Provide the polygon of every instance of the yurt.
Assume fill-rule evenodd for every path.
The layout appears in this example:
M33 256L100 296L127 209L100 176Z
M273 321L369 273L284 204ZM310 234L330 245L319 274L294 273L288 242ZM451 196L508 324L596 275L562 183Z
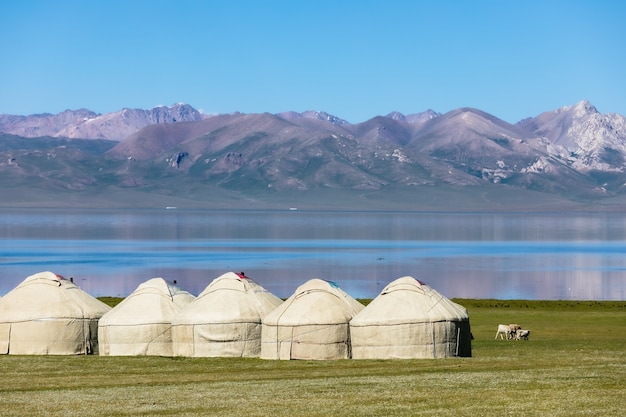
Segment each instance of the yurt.
M198 296L195 300L174 317L172 330L175 356L198 357L258 357L260 353L261 337L261 322L264 317L282 303L281 299L266 290L243 273L228 272L212 281Z
M350 336L349 323L353 316L363 309L363 305L339 288L335 283L316 278L310 280L298 287L294 293L280 306L265 317L262 328L261 358L286 360L295 359L309 360L346 359L351 357Z
M100 319L98 326L99 354L103 356L138 356L142 355L159 356L173 356L172 331L172 319L186 306L194 300L194 296L162 278L158 277L149 280L141 284L128 296Z
M350 321L350 329L352 340L352 358L357 359L387 359L442 358L458 356L471 357L471 338L469 317L465 308L445 297L427 285L412 277L406 276L397 279L387 285L374 300Z
M98 353L98 321L106 312L110 311L110 307L83 291L72 282L52 272L41 272L28 277L20 284L0 299L0 354L66 355Z

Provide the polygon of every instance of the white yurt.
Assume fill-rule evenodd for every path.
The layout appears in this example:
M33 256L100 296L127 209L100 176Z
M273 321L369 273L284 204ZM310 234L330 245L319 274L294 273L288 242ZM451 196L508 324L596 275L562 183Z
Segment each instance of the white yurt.
M142 355L159 356L173 356L172 331L172 319L185 307L194 300L195 296L162 278L158 277L149 280L141 284L126 298L100 319L98 327L99 352L100 356L138 356Z
M293 295L288 298L282 305L265 317L262 328L262 336L261 359L279 359L283 360L296 359L309 360L346 359L351 357L349 322L353 316L363 309L363 305L339 288L335 283L315 278L308 281L297 288Z
M40 272L29 277L0 299L0 354L68 355L81 354L98 354L98 321L106 312L110 311L110 307L82 290L72 282L52 272Z
M351 320L350 327L352 342L352 358L357 359L388 359L441 358L458 356L465 357L471 356L471 338L469 317L465 308L440 294L429 286L410 276L406 276L397 279L387 285L373 301Z
M190 357L258 357L260 353L261 337L261 322L264 317L282 303L281 299L266 290L243 273L228 272L212 281L198 296L194 301L173 318L174 355Z

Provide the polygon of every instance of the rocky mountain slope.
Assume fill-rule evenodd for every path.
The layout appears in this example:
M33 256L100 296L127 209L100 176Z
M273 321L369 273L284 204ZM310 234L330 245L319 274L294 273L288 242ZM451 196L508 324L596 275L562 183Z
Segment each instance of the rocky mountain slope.
M6 133L29 138L47 136L58 137L121 140L142 128L146 126L154 124L201 120L203 116L194 108L186 104L179 103L168 107L160 106L147 110L126 108L116 112L104 114L98 114L86 109L82 109L75 111L67 110L58 114L42 114L23 116L0 114L0 132Z
M601 114L587 101L554 110L512 125L478 109L461 108L442 115L431 110L407 116L396 112L355 124L321 111L203 116L189 106L179 106L174 117L172 111L140 116L101 115L91 119L87 111L77 111L87 120L100 119L99 126L105 126L104 120L139 120L147 124L121 140L81 141L60 138L62 132L87 132L86 123L71 125L75 117L68 113L57 116L66 121L65 127L55 133L59 138L29 139L6 135L0 138L0 178L5 185L16 184L38 188L105 193L118 190L199 201L209 205L228 198L260 201L309 199L322 204L321 195L350 199L345 207L370 206L373 202L396 201L394 207L413 209L426 195L433 200L433 190L447 195L440 205L449 208L455 197L463 195L464 201L489 199L489 205L511 203L510 195L523 196L527 206L542 199L593 204L625 196L626 172L626 118L617 114ZM109 137L122 137L128 126L140 124L115 122L107 126L120 126L115 134L110 130ZM102 127L90 137L104 135Z

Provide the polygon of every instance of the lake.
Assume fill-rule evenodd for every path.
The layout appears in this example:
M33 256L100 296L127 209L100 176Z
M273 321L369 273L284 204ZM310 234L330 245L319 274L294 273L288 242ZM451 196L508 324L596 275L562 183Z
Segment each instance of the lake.
M407 275L420 279L447 297L476 298L525 299L624 300L626 284L626 216L613 213L452 213L386 212L333 212L294 210L274 211L231 211L166 209L140 210L0 209L0 295L4 295L30 275L42 271L51 271L72 279L82 289L95 296L127 296L141 283L153 277L162 277L197 295L215 278L228 271L242 272L279 297L288 297L301 284L314 277L333 281L354 298L373 298L392 280Z

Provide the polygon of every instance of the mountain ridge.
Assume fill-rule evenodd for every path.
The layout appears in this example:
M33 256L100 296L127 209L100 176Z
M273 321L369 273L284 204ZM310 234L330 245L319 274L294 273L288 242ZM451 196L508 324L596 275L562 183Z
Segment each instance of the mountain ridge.
M201 120L204 116L192 106L182 103L177 103L170 106L157 106L147 110L124 108L115 112L99 114L87 109L67 110L57 114L45 113L25 116L0 114L0 132L26 137L40 137L45 136L90 139L100 139L121 140L142 128L149 125L161 123L175 123L179 121L194 121Z
M93 201L95 189L114 195L150 195L183 200L192 205L218 206L228 199L233 204L241 199L265 206L287 199L306 200L311 204L324 204L313 195L335 195L346 200L342 207L393 207L402 209L433 206L434 202L420 201L420 195L458 195L478 208L482 199L486 206L508 205L492 196L529 193L537 200L562 201L563 207L600 205L626 197L626 119L620 114L602 114L587 100L511 124L479 109L464 107L442 114L430 110L410 115L394 112L354 124L322 111L204 115L186 104L157 108L157 112L124 110L107 115L94 116L93 112L83 109L75 115L68 111L59 116L64 125L52 135L28 138L6 132L0 138L0 187L15 189L15 183L38 190L48 188L74 194L89 193ZM121 140L107 139L63 138L59 132L86 132L87 120L97 120L111 128L121 126L116 138L130 126L135 130ZM0 115L0 132L13 119L24 131L26 124L17 116ZM126 196L122 204L140 205L151 199L132 201ZM82 116L81 129L67 127ZM454 202L441 202L437 204L444 209ZM102 136L105 129L93 130ZM476 194L460 191L474 189ZM117 126L117 120L128 121Z

